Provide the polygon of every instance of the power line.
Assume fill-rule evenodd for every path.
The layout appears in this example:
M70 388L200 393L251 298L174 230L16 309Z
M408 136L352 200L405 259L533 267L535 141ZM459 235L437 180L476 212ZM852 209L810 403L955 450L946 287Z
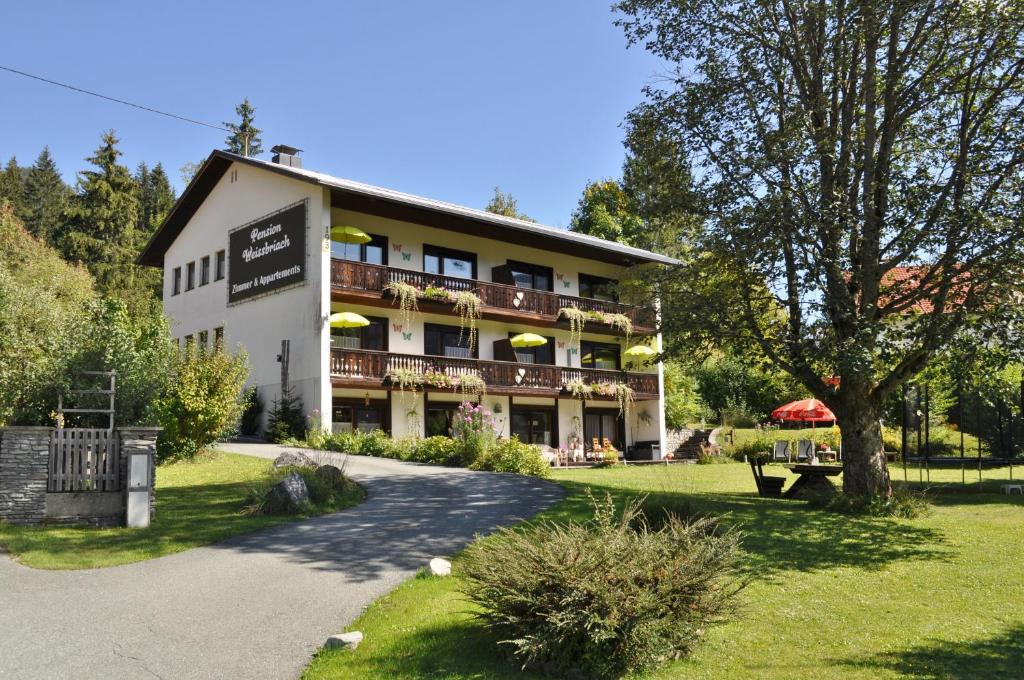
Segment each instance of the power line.
M145 106L95 92L35 75L5 66L0 65L0 70L6 71L29 78L68 89L74 91L132 107L149 112L154 113L186 122L210 128L230 132L234 132L230 129L219 125L212 124Z

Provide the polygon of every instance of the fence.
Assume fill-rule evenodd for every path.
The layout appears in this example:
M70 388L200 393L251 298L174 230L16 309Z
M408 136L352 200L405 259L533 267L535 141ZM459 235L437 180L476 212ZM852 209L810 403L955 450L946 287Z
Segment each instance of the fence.
M88 491L103 492L120 490L120 439L111 429L59 428L51 432L48 486L48 492L84 492Z

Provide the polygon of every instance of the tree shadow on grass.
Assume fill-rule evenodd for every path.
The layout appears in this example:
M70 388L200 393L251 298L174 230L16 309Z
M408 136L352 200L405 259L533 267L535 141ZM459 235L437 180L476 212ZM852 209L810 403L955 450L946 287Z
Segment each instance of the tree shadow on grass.
M673 508L679 514L709 514L722 517L727 525L738 526L744 535L743 546L751 557L745 568L761 575L786 570L811 572L841 567L876 569L895 561L947 559L951 551L942 548L943 538L940 532L910 521L884 517L852 516L808 508L804 502L761 498L755 495L727 493L692 494L661 492L648 495L648 506ZM621 500L631 495L620 489L592 484L568 483L573 495L569 502L588 503L586 487L597 496L608 491Z
M957 642L945 640L934 640L907 650L879 654L859 660L842 660L841 664L862 669L894 671L906 677L927 680L1004 680L1024 678L1024 624L1017 624L996 635L986 639Z

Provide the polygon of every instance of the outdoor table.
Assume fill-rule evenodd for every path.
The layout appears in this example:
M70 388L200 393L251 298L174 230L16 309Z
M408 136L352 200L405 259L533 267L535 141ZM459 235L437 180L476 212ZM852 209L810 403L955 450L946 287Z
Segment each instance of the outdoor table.
M783 498L804 499L821 494L834 494L836 489L827 478L842 474L843 468L839 465L828 465L797 464L785 466L801 476L783 493Z

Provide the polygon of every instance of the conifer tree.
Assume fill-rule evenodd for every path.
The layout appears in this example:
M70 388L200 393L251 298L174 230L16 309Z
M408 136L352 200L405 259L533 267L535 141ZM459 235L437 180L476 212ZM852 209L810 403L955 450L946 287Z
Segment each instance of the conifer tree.
M3 170L0 170L0 204L5 201L10 203L19 219L24 218L24 169L18 165L16 157L12 155Z
M112 130L103 134L101 144L93 156L86 159L96 167L79 173L77 192L67 211L66 226L58 244L66 259L84 263L96 279L101 290L119 293L136 288L138 269L134 262L137 252L136 231L139 209L136 185L128 169L117 162L122 153L116 148L119 141Z
M225 139L226 150L236 154L251 157L262 153L262 140L260 136L263 131L253 126L255 109L246 97L243 102L235 107L236 113L239 117L239 123L223 122L233 132Z
M63 214L67 208L71 191L62 178L47 146L43 148L33 165L25 173L25 227L36 237L52 245L60 226Z
M135 175L135 180L138 187L139 211L139 217L137 225L137 235L141 247L156 230L175 202L175 194L168 177L160 162L150 170L145 162L141 162L137 168Z

